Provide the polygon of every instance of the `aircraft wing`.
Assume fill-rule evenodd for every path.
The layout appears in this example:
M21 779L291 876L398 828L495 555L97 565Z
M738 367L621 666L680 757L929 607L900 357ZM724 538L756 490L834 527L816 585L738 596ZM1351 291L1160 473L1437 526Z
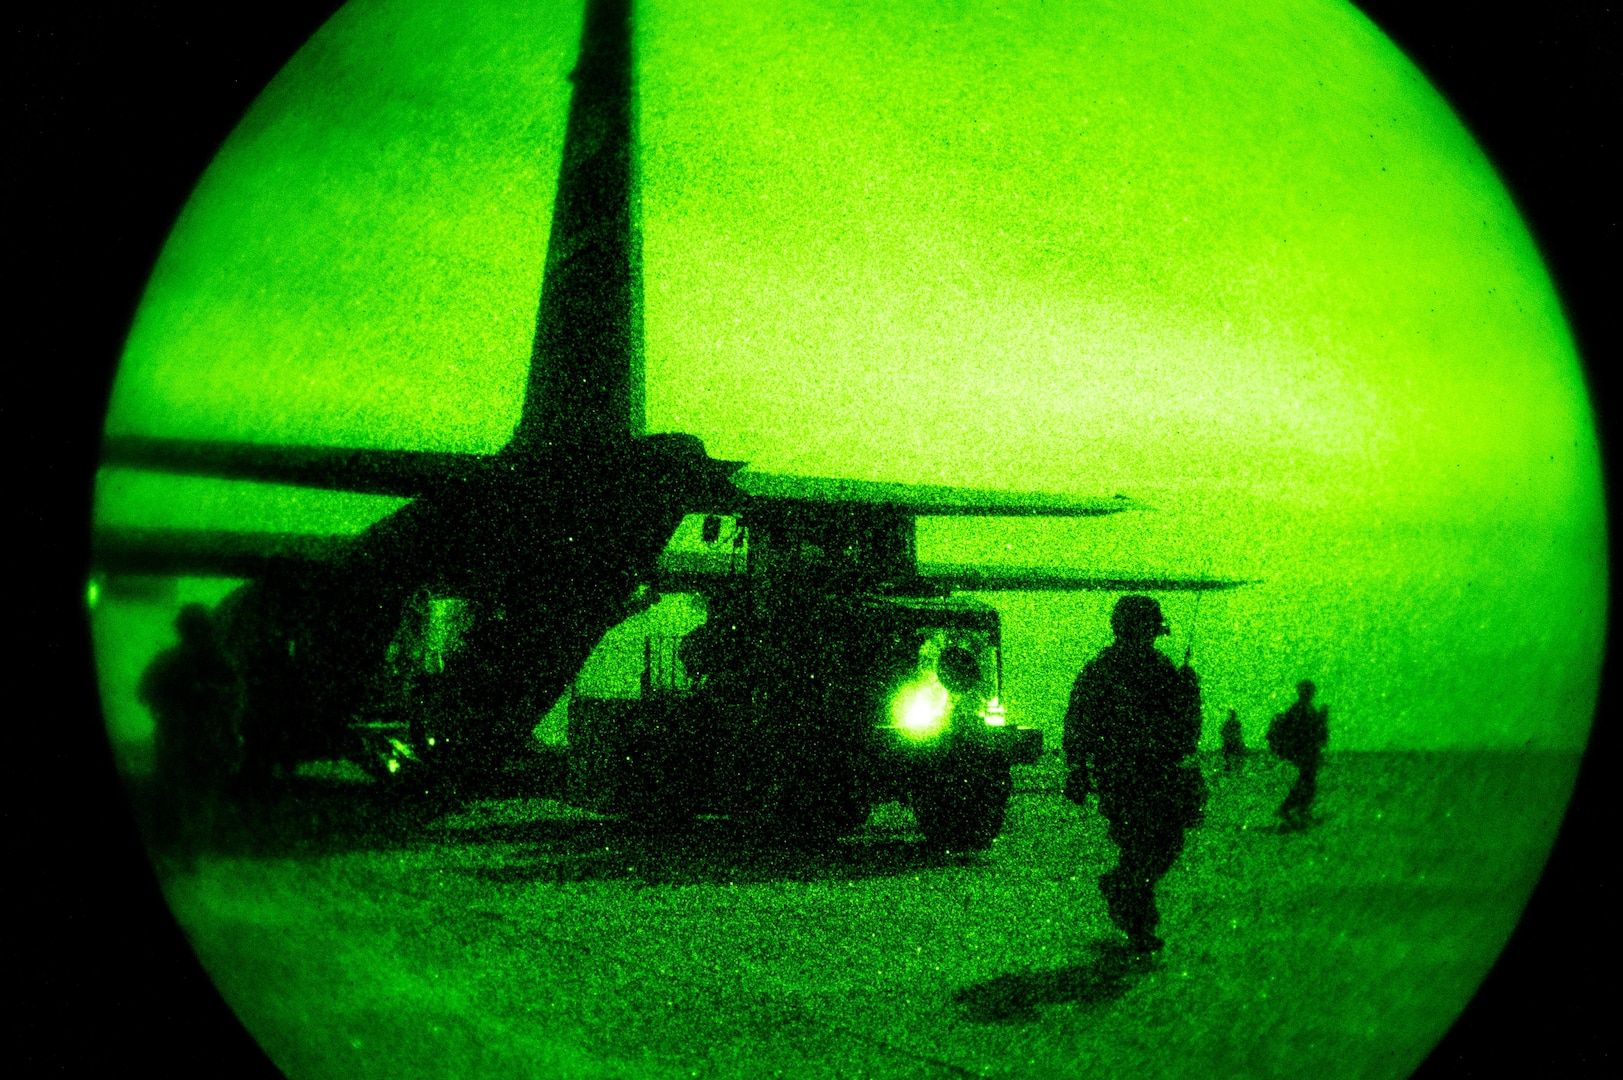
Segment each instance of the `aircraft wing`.
M1220 591L1252 583L1244 580L1208 578L1084 574L1030 567L990 567L962 564L920 563L918 576L929 583L962 591L1094 591L1131 592ZM663 592L693 591L744 574L744 556L721 552L666 551L659 559L656 587Z
M103 465L199 476L264 482L360 493L415 497L437 483L471 475L488 456L468 453L305 446L292 446L131 436L108 437L103 446Z
M751 498L886 506L913 515L1010 516L1099 516L1144 507L1121 494L1103 499L1042 493L879 482L772 474L745 469L732 475L733 484Z
M930 582L964 591L1099 591L1122 592L1212 591L1228 589L1251 583L1247 581L1209 578L1190 578L1090 575L1039 568L974 566L957 564L920 563L919 576Z
M354 536L233 531L126 528L100 528L92 534L92 569L100 573L142 575L185 575L254 578L275 564L306 563L331 560L355 540Z

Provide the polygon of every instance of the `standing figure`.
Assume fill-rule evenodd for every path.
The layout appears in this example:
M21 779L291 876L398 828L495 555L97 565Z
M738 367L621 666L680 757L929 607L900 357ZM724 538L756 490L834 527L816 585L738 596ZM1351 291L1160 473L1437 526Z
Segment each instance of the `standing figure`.
M1200 822L1206 793L1199 767L1186 760L1197 750L1201 721L1198 678L1187 665L1179 668L1153 645L1156 637L1169 633L1157 601L1145 596L1125 596L1117 602L1110 620L1116 640L1083 668L1074 683L1062 742L1070 772L1066 793L1078 801L1093 789L1119 851L1118 864L1101 878L1100 886L1111 920L1128 935L1130 948L1141 953L1159 950L1165 943L1154 932L1160 920L1153 889L1183 850L1185 830Z
M150 709L154 719L155 840L165 846L192 837L207 827L204 819L213 800L233 777L243 761L240 730L241 690L237 675L215 640L212 619L202 604L190 603L181 608L175 624L179 640L176 645L160 653L144 672L138 687L138 699Z
M1311 808L1316 792L1316 779L1322 752L1328 741L1327 706L1316 707L1311 703L1317 688L1311 680L1302 680L1297 686L1299 697L1286 711L1274 717L1267 734L1270 749L1279 757L1297 766L1298 772L1296 780L1278 811L1285 827L1293 830L1305 828L1312 822Z
M1250 751L1244 742L1241 723L1238 719L1236 710L1231 708L1220 729L1223 768L1225 775L1233 773L1241 768Z

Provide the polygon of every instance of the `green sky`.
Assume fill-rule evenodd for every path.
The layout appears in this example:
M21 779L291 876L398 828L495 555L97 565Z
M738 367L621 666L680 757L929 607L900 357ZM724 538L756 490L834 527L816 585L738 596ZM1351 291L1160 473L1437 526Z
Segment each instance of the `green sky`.
M1533 243L1491 167L1437 93L1382 35L1345 2L837 3L646 0L638 28L649 429L698 433L713 453L779 472L1140 496L1158 509L1105 523L926 525L923 544L939 557L1256 577L1264 584L1203 602L1196 648L1210 707L1233 705L1258 729L1303 673L1323 684L1344 745L1582 745L1592 707L1605 618L1604 522L1596 440L1572 341ZM130 334L108 421L109 431L328 444L495 450L516 423L535 316L580 14L575 4L356 2L320 31L261 96L201 181L162 253ZM392 503L109 472L98 489L103 521L356 529ZM1011 704L1050 729L1076 666L1103 642L1108 597L996 597L1008 623ZM1179 650L1194 601L1170 600Z

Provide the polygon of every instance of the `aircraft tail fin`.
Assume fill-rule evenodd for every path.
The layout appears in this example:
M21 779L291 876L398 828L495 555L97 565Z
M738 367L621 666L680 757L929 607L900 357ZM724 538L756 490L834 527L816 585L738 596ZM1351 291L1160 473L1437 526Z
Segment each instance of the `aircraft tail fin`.
M645 433L641 246L636 158L636 107L632 50L632 0L588 0L572 93L524 407L512 444L518 449L622 442Z

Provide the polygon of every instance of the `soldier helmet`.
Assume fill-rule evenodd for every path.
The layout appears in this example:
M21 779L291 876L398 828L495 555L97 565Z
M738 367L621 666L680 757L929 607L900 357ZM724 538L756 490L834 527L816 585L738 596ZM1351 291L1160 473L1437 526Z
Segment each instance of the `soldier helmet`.
M1157 637L1169 633L1158 602L1153 597L1130 595L1117 600L1111 618L1112 630L1118 638L1129 638L1139 636Z
M969 650L959 645L953 645L943 650L937 664L937 674L940 681L947 690L954 693L962 693L972 688L980 681L981 673L979 662Z
M1297 689L1299 694L1304 700L1312 698L1316 691L1316 686L1310 679L1303 679L1297 685Z

